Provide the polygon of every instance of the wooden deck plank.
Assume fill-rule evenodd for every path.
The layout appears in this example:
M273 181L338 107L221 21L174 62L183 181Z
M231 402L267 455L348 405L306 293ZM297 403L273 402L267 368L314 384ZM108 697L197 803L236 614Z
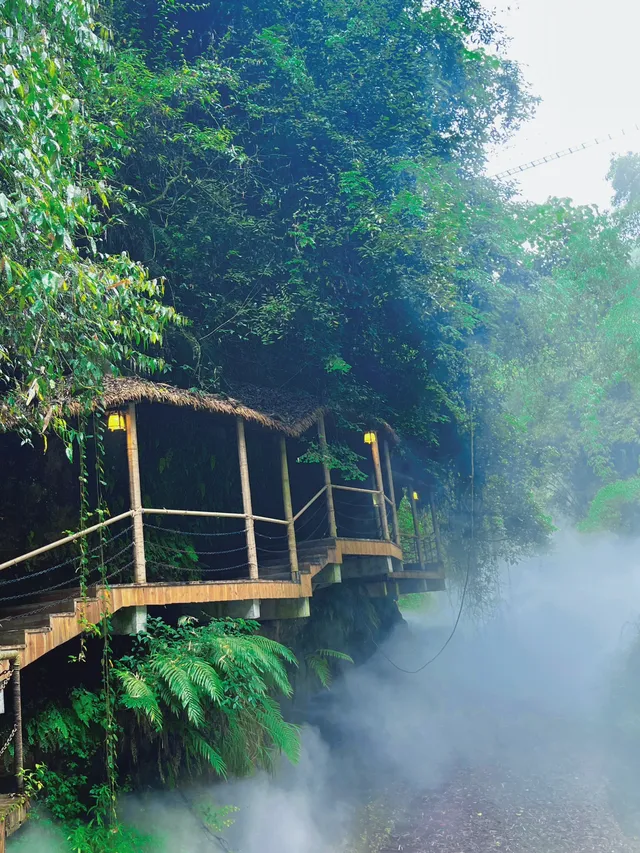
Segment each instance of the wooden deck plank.
M337 548L341 556L357 556L390 557L402 560L402 550L394 543L389 541L375 540L347 539L339 538L337 541Z
M21 663L23 668L50 651L76 637L82 633L82 621L97 623L103 614L103 596L109 596L108 608L112 614L124 607L211 603L221 601L241 601L254 599L269 600L308 598L312 596L312 585L311 574L301 574L299 582L276 580L245 580L180 583L149 583L145 585L115 585L108 591L98 588L97 597L84 601L75 599L75 613L51 614L51 628L46 630L38 629L28 629L25 634L25 645L21 652Z
M16 794L4 794L0 796L0 853L3 853L5 846L5 839L17 831L27 818L29 804L27 799L24 795Z
M312 580L327 564L342 564L344 557L383 557L401 560L403 551L394 543L389 541L349 539L326 540L326 551L320 555L310 554L306 567L302 564L298 581L277 579L240 579L183 583L164 582L141 584L117 584L106 590L98 587L88 600L75 599L72 609L67 602L64 612L49 613L50 627L26 628L24 635L24 645L11 646L20 650L22 666L27 666L47 653L81 634L83 622L97 623L100 619L106 605L113 614L126 607L159 606L257 600L270 601L304 599L313 597ZM441 571L406 571L384 574L391 580L427 579L436 585L444 582Z

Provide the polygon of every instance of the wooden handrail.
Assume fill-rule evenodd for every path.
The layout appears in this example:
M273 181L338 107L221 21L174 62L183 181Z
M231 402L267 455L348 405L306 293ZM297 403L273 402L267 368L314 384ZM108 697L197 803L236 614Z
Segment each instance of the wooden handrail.
M245 519L244 513L230 513L207 511L185 510L166 508L148 508L144 507L142 510L143 514L173 515L180 516L212 517L223 518L228 518Z
M41 547L11 560L0 564L0 570L12 567L61 546L77 540L98 530L109 526L119 521L134 516L133 509L125 512L83 530Z
M402 537L410 538L414 539L419 538L425 540L434 541L434 538L432 534L420 534L420 536L416 536L415 534L410 533L402 532Z
M152 514L181 516L204 517L226 518L245 519L246 517L244 513L230 513L211 511L183 510L163 508L142 508L143 514ZM288 525L287 520L260 516L256 515L252 515L253 520L283 525Z
M293 517L293 522L297 521L312 504L326 491L327 487L328 486L324 485Z
M333 485L333 489L370 494L380 494L379 490L366 489L339 485Z

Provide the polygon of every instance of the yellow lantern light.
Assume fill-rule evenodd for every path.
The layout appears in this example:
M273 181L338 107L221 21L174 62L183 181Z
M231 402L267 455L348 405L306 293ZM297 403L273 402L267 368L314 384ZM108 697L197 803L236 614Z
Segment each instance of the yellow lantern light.
M413 499L414 501L418 501L419 499L419 495L417 491L413 491Z
M109 431L126 431L126 422L124 414L121 412L111 412L108 416L108 420L107 424Z
M364 434L364 442L369 445L374 444L376 441L376 433L372 431L369 431Z

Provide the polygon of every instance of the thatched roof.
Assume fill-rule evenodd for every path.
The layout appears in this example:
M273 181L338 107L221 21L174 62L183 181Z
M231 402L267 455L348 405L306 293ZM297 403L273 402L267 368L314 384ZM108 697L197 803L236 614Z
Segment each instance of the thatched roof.
M189 390L139 377L105 377L104 390L94 404L108 409L121 408L130 403L159 403L215 413L240 416L246 420L284 433L292 437L298 437L317 422L321 414L328 414L330 410L316 399L304 393L265 388L247 384L233 386L233 394L209 393L197 390ZM18 427L19 419L14 412L10 412L4 407L0 398L0 432L10 432ZM66 414L73 416L80 413L80 403L68 394L61 393L58 404ZM370 423L372 428L381 429L392 443L399 443L399 438L390 425L380 419Z
M248 385L235 386L233 396L185 389L170 385L136 377L106 378L99 402L107 409L121 407L129 403L147 402L186 407L199 411L240 416L247 420L284 433L296 438L311 427L326 410L320 403L309 395ZM70 401L65 407L70 414L77 414L79 405Z

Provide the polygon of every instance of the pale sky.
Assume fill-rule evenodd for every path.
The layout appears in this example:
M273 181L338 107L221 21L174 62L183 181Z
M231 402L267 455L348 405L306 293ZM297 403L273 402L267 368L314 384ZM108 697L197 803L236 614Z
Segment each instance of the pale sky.
M493 174L590 139L611 134L619 136L622 130L640 123L640 0L515 0L485 0L487 6L497 8L498 17L511 41L507 54L520 63L534 93L542 99L536 114L506 146L491 155L488 172ZM612 153L640 152L640 132L634 131L628 136L532 169L517 178L522 195L533 201L543 201L551 195L572 197L576 202L608 205L611 193L605 178Z

